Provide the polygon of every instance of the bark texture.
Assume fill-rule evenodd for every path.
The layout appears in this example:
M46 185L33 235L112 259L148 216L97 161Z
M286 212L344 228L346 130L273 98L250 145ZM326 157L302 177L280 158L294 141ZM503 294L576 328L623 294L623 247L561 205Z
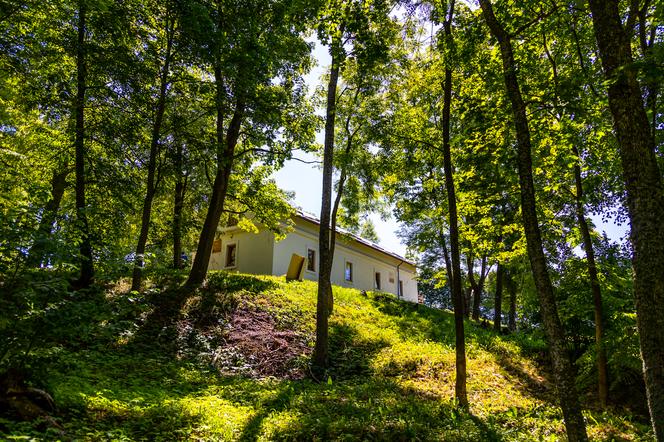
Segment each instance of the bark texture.
M451 157L450 134L450 123L452 80L452 70L450 61L446 64L443 88L444 96L442 123L443 127L443 163L445 178L445 185L447 192L450 233L450 240L452 275L451 287L454 310L455 332L455 366L456 370L455 389L455 397L461 407L468 407L468 402L466 382L467 375L466 368L465 337L463 303L463 294L460 275L461 273L458 220L455 189ZM447 39L452 40L452 22L454 11L454 0L451 0L447 18L444 23L444 31Z
M655 435L658 440L664 440L664 277L664 192L655 154L655 142L644 106L640 86L634 70L629 37L621 22L618 0L589 0L595 34L605 76L608 81L608 91L609 105L618 142L627 196L627 206L631 222L630 237L633 249L634 291L637 314L637 323L649 409Z
M565 336L558 314L554 291L550 280L537 217L535 192L532 171L531 142L525 103L522 97L517 76L517 70L510 36L495 16L490 0L479 0L485 19L493 36L497 39L500 47L506 91L511 103L517 140L517 150L522 216L527 245L527 249L543 319L543 323L552 359L557 391L564 418L568 439L572 442L587 440L586 428L575 385L572 367L565 345Z
M79 247L80 261L80 274L78 280L73 284L78 288L87 288L92 284L94 276L94 267L85 196L85 121L84 117L87 75L86 52L86 17L87 13L85 1L79 1L78 8L77 51L76 57L77 71L77 91L74 104L75 122L75 194L77 221L81 239Z
M336 95L339 73L339 62L333 48L330 74L328 82L324 142L322 196L319 231L319 266L316 321L316 340L313 355L313 366L316 371L321 371L327 368L328 361L329 333L328 318L330 313L331 275L332 260L331 237L335 233L330 229L332 198L332 184L335 122L336 112Z

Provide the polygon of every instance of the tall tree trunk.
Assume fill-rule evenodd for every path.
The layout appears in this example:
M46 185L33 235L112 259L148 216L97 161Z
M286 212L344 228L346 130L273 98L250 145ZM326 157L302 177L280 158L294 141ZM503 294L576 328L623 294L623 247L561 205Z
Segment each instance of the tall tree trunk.
M322 196L319 231L319 267L316 324L316 339L313 357L313 367L319 372L325 369L328 363L328 340L329 294L331 290L331 270L332 264L331 237L335 232L330 233L330 228L332 197L332 184L335 122L336 112L336 95L339 73L339 64L337 48L331 47L332 59L327 94L325 133L324 138L323 169Z
M39 267L42 263L57 215L67 184L66 179L70 172L69 166L65 163L62 168L54 171L51 181L51 197L46 204L44 208L36 234L36 238L34 243L28 253L27 265L31 267Z
M520 185L522 216L527 245L527 249L541 309L545 331L549 345L554 371L557 391L564 418L568 439L572 442L587 440L586 428L575 385L575 381L571 363L565 347L565 334L558 314L555 296L549 275L537 216L535 192L532 171L531 142L525 104L518 84L517 73L510 36L495 17L490 0L479 0L482 11L491 32L498 41L502 55L503 71L507 94L511 103L517 140L519 181Z
M173 227L173 268L178 269L183 268L182 253L182 215L184 203L184 199L186 190L186 182L183 176L183 144L178 142L177 144L174 162L174 165L177 176L177 180L175 186L174 196Z
M494 328L498 333L502 332L502 301L504 272L504 268L503 264L499 262L497 265L496 276L496 287L494 303Z
M223 209L232 170L235 149L239 137L245 109L245 98L240 94L236 100L234 112L227 131L224 149L219 148L218 166L213 186L207 213L199 238L196 254L186 284L192 286L200 285L205 279L208 267L215 235ZM221 69L218 65L215 69L217 120L216 136L219 147L224 144L223 113L223 81Z
M78 4L78 28L76 61L77 65L77 90L74 107L75 117L75 192L77 223L81 238L79 247L80 261L80 274L78 280L73 284L78 288L87 288L92 284L94 276L94 268L91 241L88 222L85 198L85 158L86 154L84 142L85 134L85 121L84 116L86 89L87 71L86 59L87 55L86 40L86 17L87 13L85 1L80 0Z
M660 173L655 154L655 142L643 103L641 91L632 62L630 40L622 25L617 0L589 0L599 52L608 86L609 105L618 142L627 196L627 205L631 222L630 237L633 249L634 291L637 314L637 322L648 402L653 427L657 440L664 440L664 277L664 194Z
M608 397L608 375L606 351L603 340L603 321L601 287L600 287L591 235L585 215L585 210L583 202L583 191L579 152L575 145L573 147L573 152L577 158L574 168L575 183L576 193L575 198L577 219L582 236L584 249L585 252L594 307L595 333L596 346L598 370L598 390L600 405L605 409Z
M455 334L455 366L456 370L455 389L455 397L461 407L468 407L468 402L466 382L467 375L466 368L465 337L463 303L463 294L460 276L461 272L458 221L455 188L451 157L450 134L450 120L452 93L452 74L451 59L446 61L443 91L444 96L442 121L443 129L443 164L448 203L452 273L452 297L454 308ZM444 25L445 38L451 42L452 38L452 24L455 0L451 0L447 16Z
M167 40L165 56L160 78L160 86L155 117L152 130L148 166L148 173L146 191L142 213L140 232L136 248L134 265L132 279L132 290L140 290L142 277L142 270L144 263L144 256L149 230L149 226L151 219L152 204L156 190L156 184L155 179L157 164L157 158L160 149L159 144L161 136L161 130L166 104L166 98L169 81L169 71L170 67L174 25L172 21L167 18L165 19L166 35Z

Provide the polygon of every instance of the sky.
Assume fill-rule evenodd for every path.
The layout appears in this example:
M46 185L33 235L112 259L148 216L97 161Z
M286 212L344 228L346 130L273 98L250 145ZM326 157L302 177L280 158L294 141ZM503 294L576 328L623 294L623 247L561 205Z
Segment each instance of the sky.
M272 175L278 186L284 190L294 192L294 204L303 210L319 217L321 205L322 185L322 171L319 165L305 163L295 160L288 160L283 167ZM368 216L375 226L379 241L379 245L392 252L405 256L406 252L406 246L397 235L400 225L394 217L383 221L378 214ZM326 48L312 40L315 44L313 54L317 64L304 79L312 92L320 81L321 76L325 73L330 62L330 58ZM620 225L611 220L603 221L600 216L590 216L598 231L605 232L613 241L623 241L630 227L626 224ZM294 156L299 159L307 161L314 161L318 159L313 155L297 152ZM317 141L322 144L323 140L322 129L317 135Z
M295 193L294 204L319 218L320 214L322 189L322 170L318 164L306 164L296 160L288 160L283 168L274 173L273 177L280 188ZM374 214L369 216L375 227L379 238L379 245L388 250L404 256L406 252L406 245L401 242L396 233L399 229L399 223L392 217L384 222L379 215ZM319 44L315 39L310 40L315 44L313 55L317 64L305 78L305 80L311 93L320 82L320 78L327 70L330 61L330 57L326 47ZM318 160L314 155L297 152L294 157L308 161ZM317 135L317 142L323 144L323 134L322 129Z

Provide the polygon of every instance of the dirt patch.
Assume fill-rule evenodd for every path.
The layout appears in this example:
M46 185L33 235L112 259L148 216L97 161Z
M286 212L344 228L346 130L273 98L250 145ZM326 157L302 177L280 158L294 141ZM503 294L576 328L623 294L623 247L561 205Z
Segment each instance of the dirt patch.
M308 358L312 351L306 343L306 338L301 333L291 330L279 330L274 319L268 312L251 309L245 306L240 306L233 314L227 326L225 336L225 344L214 351L213 360L214 365L218 367L222 373L248 375L254 377L266 377L270 376L291 379L299 379L305 377Z

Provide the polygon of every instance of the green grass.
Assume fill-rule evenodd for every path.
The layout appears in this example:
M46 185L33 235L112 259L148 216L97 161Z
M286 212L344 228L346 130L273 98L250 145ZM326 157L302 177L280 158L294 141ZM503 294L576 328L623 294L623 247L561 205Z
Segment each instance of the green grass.
M335 287L335 310L330 322L331 368L323 382L222 375L209 356L223 341L223 328L237 307L270 313L279 329L294 330L313 347L316 295L314 282L284 282L282 278L219 273L211 275L209 289L195 292L184 306L177 305L180 318L194 327L184 330L153 320L161 315L155 309L168 294L155 289L146 296L125 293L121 284L74 301L58 304L51 313L49 341L34 351L31 364L42 369L41 378L59 406L55 416L65 431L64 436L53 429L44 430L39 423L22 423L0 418L0 437L10 440L285 440L435 440L448 441L507 440L560 440L564 436L561 414L553 404L551 385L529 356L542 349L542 343L524 335L498 336L467 321L469 411L459 411L453 401L454 373L454 333L452 314L400 301L391 296ZM608 412L586 411L589 433L594 440L653 440L647 426L621 409ZM306 354L292 361L296 367L306 367Z

